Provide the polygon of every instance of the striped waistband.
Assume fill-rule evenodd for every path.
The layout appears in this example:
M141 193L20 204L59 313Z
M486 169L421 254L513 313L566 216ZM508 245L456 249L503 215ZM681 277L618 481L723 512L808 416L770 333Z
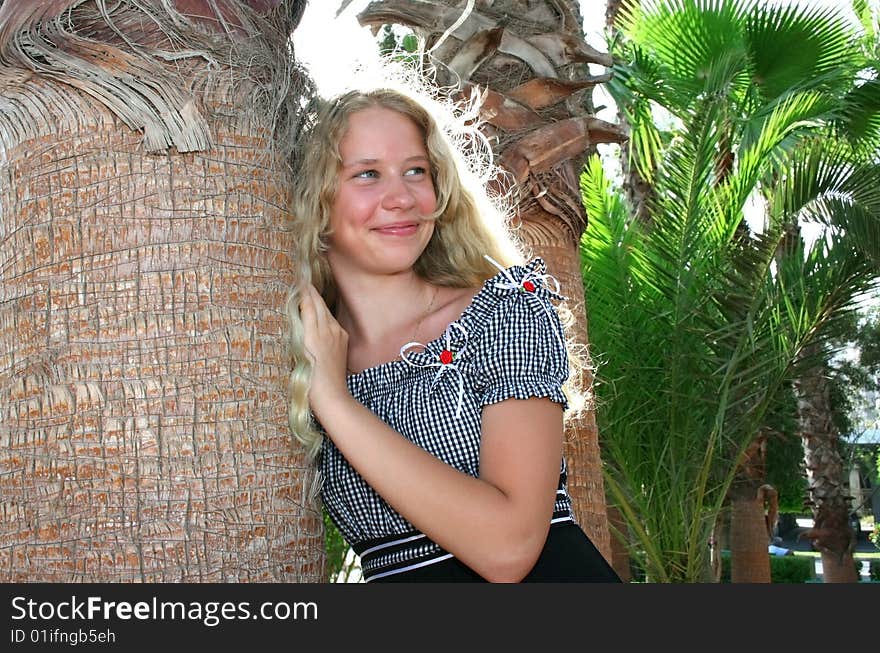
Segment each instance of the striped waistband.
M365 582L396 574L402 573L449 559L454 556L418 531L364 541L351 545L360 560L362 573ZM571 513L567 511L556 511L551 520L551 525L564 522L573 521Z
M412 532L366 541L353 545L353 548L360 558L362 573L366 583L382 577L403 572L447 559L453 556L419 532Z

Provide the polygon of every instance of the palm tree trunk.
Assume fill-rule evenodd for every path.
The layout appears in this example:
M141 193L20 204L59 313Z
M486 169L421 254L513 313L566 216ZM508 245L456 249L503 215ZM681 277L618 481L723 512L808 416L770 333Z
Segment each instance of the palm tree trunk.
M714 583L720 583L723 573L723 551L730 551L730 509L729 502L723 506L716 519L710 543L712 553L710 563L709 580Z
M849 520L851 507L845 482L843 461L838 448L838 436L831 419L829 388L824 367L819 366L807 371L797 381L799 428L804 447L804 456L814 521L814 527L804 533L803 537L810 539L821 554L824 582L857 582L858 578L853 557L855 538ZM818 345L811 345L803 356L812 358L817 355Z
M626 6L639 1L637 0L607 0L606 7L606 28L613 29L620 11Z
M75 9L27 21L14 12L28 3L5 3L0 19L0 402L0 582L299 582L324 580L321 515L311 500L313 475L302 454L292 448L287 419L284 300L293 275L286 212L289 177L286 155L272 146L282 107L297 107L304 86L288 69L285 42L301 7L288 6L275 27L232 2L180 1L190 9L224 7L226 21L249 37L253 68L244 69L228 36L208 36L204 26L171 34L187 22L169 18L158 0L149 19L135 3L79 3ZM286 80L290 93L271 107L258 104L272 78ZM275 50L281 59L259 59ZM19 52L16 43L37 44ZM278 3L259 0L260 9ZM29 57L39 47L39 62Z
M764 524L764 504L756 494L750 495L744 492L741 496L735 493L732 498L731 533L731 583L771 583L766 530Z
M484 113L498 162L511 173L521 191L518 197L517 215L525 242L547 261L548 267L560 282L576 321L574 332L578 343L587 346L588 340L578 240L587 223L579 191L579 174L586 156L598 142L619 142L623 136L617 127L589 115L590 89L608 76L590 77L587 63L610 65L611 58L590 48L585 42L576 1L501 0L480 4L444 41L443 36L462 14L461 3L453 0L384 0L371 3L358 17L362 25L403 24L415 30L432 51L433 59L446 65L441 71L441 84L457 85L465 93L473 92L476 85L487 92ZM591 409L582 419L570 421L566 434L566 455L569 461L569 488L578 520L599 549L610 560L610 540L595 416ZM579 380L582 388L589 388L593 378L588 371Z
M622 178L622 184L629 204L632 209L634 217L642 222L650 223L650 208L654 198L653 188L636 167L634 158L628 150L624 149L621 154L620 159ZM606 29L611 39L620 39L622 35L617 27L617 19L621 11L634 6L638 6L639 0L608 0L606 7ZM625 107L618 107L616 119L622 130L629 136L632 130L625 111Z
M628 546L628 526L620 510L615 505L607 505L607 512L609 525L612 529L611 534L611 558L610 562L612 567L624 583L632 582L633 576Z
M750 444L739 467L736 478L728 494L731 506L730 537L731 563L731 583L770 583L771 579L768 546L770 536L765 515L765 499L769 486L764 485L766 436L761 435Z

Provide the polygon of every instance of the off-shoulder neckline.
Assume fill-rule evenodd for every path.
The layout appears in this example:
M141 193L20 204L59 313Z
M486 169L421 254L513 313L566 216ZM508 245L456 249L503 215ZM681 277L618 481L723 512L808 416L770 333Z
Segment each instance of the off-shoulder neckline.
M509 278L512 270L521 269L526 273L538 270L544 272L545 264L541 257L535 257L526 263L512 265L500 270L494 275L486 280L457 318L447 326L447 330L454 324L463 325L467 331L472 321L474 312L488 304L488 298L498 281ZM398 357L363 369L359 371L347 374L347 379L354 380L365 379L392 369L406 369L410 367L405 361ZM417 355L425 352L442 350L446 335L446 330L440 336L426 343L420 343L425 346ZM496 298L500 298L503 293L495 293Z

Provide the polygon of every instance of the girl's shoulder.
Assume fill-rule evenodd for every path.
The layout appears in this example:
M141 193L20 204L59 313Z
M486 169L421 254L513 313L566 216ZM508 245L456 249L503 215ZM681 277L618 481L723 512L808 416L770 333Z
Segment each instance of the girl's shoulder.
M480 323L493 320L503 320L517 304L544 312L553 306L551 300L560 301L566 299L561 294L559 281L548 272L545 261L541 257L536 257L525 263L505 267L487 256L486 258L498 269L497 273L485 281L482 288L474 297L469 310L474 315L469 315L467 310L462 317L473 317L475 322Z
M490 259L499 271L484 282L460 315L449 323L442 335L425 344L410 343L428 358L449 358L450 354L457 360L481 358L492 353L492 345L500 340L515 345L518 339L526 347L533 338L544 338L548 327L556 333L559 320L552 301L566 299L561 295L558 281L548 273L544 260L537 257L526 263L505 267ZM551 336L554 340L561 339L561 332Z
M506 296L511 292L524 293L534 293L560 300L565 298L560 294L560 285L557 279L548 272L546 262L540 257L535 257L523 264L505 267L487 255L487 260L497 268L498 272L484 283L484 288L492 291L494 295L501 297Z

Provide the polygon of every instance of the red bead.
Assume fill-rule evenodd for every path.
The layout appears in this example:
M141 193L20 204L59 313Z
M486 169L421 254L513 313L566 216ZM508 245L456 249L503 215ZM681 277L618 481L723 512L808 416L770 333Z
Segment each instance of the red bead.
M530 281L525 281L523 284L523 288L528 292L534 292L536 288L534 284Z
M444 349L440 354L440 362L444 364L448 364L452 362L453 358L453 354L451 351Z

